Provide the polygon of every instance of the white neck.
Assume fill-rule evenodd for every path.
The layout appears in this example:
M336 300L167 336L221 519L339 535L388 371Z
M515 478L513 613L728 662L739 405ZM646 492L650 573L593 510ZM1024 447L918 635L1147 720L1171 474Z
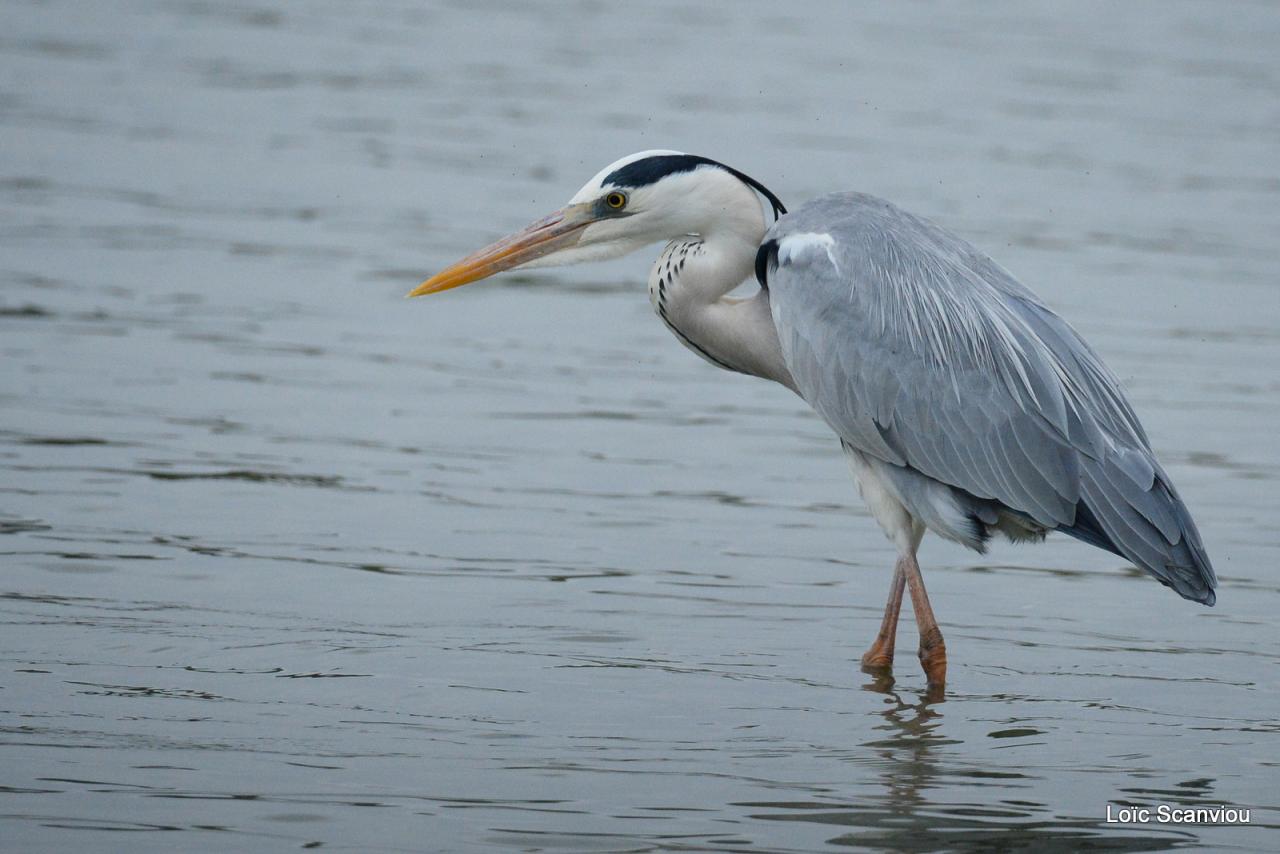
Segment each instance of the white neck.
M743 186L749 205L723 211L712 227L670 241L649 273L649 294L655 310L683 344L720 367L776 381L794 390L795 386L785 364L771 315L767 291L761 290L748 299L735 299L726 295L753 274L756 252L766 229L761 208L751 192Z

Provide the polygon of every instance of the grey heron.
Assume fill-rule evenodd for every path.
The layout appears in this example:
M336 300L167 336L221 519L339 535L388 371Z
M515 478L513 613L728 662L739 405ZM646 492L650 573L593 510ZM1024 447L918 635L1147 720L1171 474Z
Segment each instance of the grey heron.
M870 195L848 192L822 196L791 212L762 183L715 160L673 151L644 151L611 163L585 184L565 207L463 259L422 283L409 296L437 293L509 270L613 258L657 242L666 244L648 276L652 307L680 341L715 366L781 383L804 399L837 434L865 502L898 551L881 628L861 662L869 669L890 668L904 589L909 590L920 636L919 657L931 687L945 684L946 650L922 580L916 552L926 530L981 552L994 533L1019 542L1040 540L1057 530L1128 559L1185 598L1213 606L1217 580L1192 517L1159 463L1116 377L1074 329L988 256L948 230ZM728 295L754 275L759 289L745 299Z

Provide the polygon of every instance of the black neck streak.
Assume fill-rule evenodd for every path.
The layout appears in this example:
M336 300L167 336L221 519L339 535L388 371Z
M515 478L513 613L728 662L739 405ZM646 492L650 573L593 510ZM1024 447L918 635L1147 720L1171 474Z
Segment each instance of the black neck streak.
M683 270L689 255L701 251L701 242L696 239L671 243L659 261L660 269L657 285L656 302L657 312L664 323L682 343L711 363L725 370L742 373L741 369L729 364L713 355L703 347L696 343L673 321L668 303L668 288L674 291L678 288L677 278Z

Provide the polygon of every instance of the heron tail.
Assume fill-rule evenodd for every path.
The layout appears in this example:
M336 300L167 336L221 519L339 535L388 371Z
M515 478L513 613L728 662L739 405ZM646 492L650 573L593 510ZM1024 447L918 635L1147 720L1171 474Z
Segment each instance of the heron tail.
M1191 515L1165 473L1147 450L1139 448L1119 448L1100 460L1081 460L1081 493L1074 526L1059 529L1077 538L1125 557L1185 598L1211 606L1215 603L1217 579Z

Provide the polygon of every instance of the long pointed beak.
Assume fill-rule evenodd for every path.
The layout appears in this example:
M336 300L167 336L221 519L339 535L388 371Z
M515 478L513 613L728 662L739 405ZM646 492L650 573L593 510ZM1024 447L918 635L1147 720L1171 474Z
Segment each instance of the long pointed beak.
M577 244L582 230L596 220L586 205L574 205L554 212L531 224L521 231L503 238L473 253L426 280L406 296L413 297L441 292L483 279Z

